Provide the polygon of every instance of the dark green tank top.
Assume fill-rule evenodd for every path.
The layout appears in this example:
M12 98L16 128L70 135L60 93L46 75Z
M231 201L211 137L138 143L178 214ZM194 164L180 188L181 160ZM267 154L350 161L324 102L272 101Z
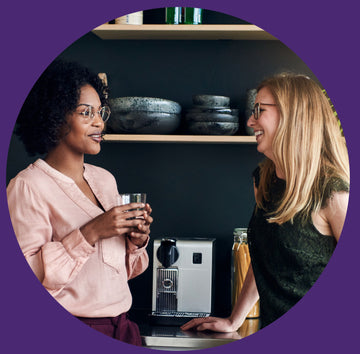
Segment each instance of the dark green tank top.
M260 299L261 327L265 327L283 315L303 297L319 277L331 257L336 246L336 241L334 237L321 234L310 221L305 224L295 217L294 223L288 222L281 225L267 222L267 213L274 210L275 204L283 194L285 187L285 181L275 177L270 192L270 201L266 206L267 211L259 208L255 208L249 224L248 233L249 248L253 270ZM255 185L259 178L255 175Z

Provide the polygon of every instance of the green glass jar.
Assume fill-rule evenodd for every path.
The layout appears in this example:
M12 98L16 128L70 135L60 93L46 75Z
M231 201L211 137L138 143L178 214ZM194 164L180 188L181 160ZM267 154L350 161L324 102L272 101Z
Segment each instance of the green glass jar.
M165 23L168 24L178 24L182 23L182 7L170 7L165 9Z
M188 24L201 24L202 22L202 9L200 8L191 8L185 7L184 10L184 19L183 23Z

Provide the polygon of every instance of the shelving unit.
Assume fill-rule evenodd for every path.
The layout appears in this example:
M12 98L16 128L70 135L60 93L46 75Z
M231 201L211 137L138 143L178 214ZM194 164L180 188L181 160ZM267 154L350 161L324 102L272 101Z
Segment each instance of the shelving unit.
M103 137L105 142L142 142L165 143L219 143L226 144L230 143L240 144L238 143L247 144L255 144L256 140L254 136L219 136L211 135L213 136L205 135L160 135L134 134L136 135L128 134L108 134Z
M100 38L106 40L114 40L118 39L125 40L277 40L276 38L255 25L165 25L131 25L109 24L104 24L91 31Z
M104 40L277 40L277 39L257 26L244 24L214 25L166 25L168 24L141 25L103 24L92 31L95 35ZM256 140L254 136L213 136L191 135L158 135L108 134L104 136L104 142L142 142L165 143L209 143L232 144L255 144Z

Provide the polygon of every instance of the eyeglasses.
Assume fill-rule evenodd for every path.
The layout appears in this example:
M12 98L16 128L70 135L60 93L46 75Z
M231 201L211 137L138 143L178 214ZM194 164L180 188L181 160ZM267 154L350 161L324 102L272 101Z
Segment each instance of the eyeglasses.
M109 107L108 106L104 106L99 109L101 110L96 111L96 110L93 106L84 104L81 104L77 106L85 106L86 108L81 112L79 112L84 118L85 121L88 122L92 121L94 118L96 113L99 114L102 119L104 123L109 119L111 112Z
M276 104L261 103L259 102L254 105L254 110L253 108L252 113L253 115L255 120L258 120L260 116L261 110L261 105L274 106L276 106Z

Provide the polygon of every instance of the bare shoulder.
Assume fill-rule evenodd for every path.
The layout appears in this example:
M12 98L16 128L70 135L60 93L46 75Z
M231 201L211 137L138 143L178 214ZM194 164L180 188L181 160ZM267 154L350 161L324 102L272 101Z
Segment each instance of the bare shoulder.
M348 206L349 198L349 193L344 191L340 191L338 192L334 192L328 200L326 206L321 210L328 223L331 228L333 234L338 241L345 221Z
M346 214L349 200L349 192L344 191L340 191L338 192L334 192L328 200L327 203L326 207L324 208L328 213L341 212L345 211Z

